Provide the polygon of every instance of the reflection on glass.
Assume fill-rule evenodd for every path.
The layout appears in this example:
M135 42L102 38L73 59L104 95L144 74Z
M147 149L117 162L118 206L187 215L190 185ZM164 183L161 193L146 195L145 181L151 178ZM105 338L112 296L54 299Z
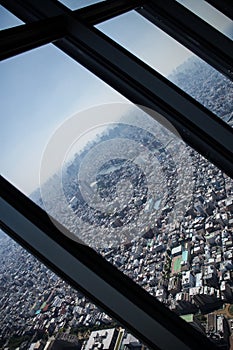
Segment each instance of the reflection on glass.
M108 260L166 306L218 344L229 346L233 316L230 312L233 302L233 181L217 168L182 142L174 132L169 131L135 107L130 106L116 122L90 129L73 139L74 121L61 127L63 135L67 132L70 137L66 137L69 141L61 151L62 169L41 187L41 195L38 191L33 194L34 200L44 205L47 211L58 219L87 244L94 248ZM45 164L52 163L52 154L49 149L57 149L55 140L61 140L59 131L45 152L50 156L45 158ZM111 112L118 109L110 106L109 113L105 113L111 121ZM95 130L95 137L91 140L87 135ZM95 117L98 125L98 109L94 109ZM100 115L105 115L102 108ZM79 120L85 117L86 111Z
M171 81L206 107L223 120L232 125L233 108L232 104L233 86L233 82L228 79L212 67L206 63L164 32L135 12L133 11L122 15L105 22L97 25L97 28L117 42Z
M82 294L71 287L51 271L47 269L44 265L22 248L0 230L0 274L1 278L0 293L0 349L38 349L61 349L71 347L75 349L89 350L95 348L105 348L105 344L109 344L108 349L113 349L117 345L122 347L126 346L130 347L134 342L138 349L146 349L138 340L92 303Z
M227 36L231 39L233 39L233 27L232 20L216 9L205 1L201 0L197 1L187 0L175 0L187 8L205 21L216 29L218 30Z
M21 24L23 24L23 22L6 9L1 5L0 6L0 30L6 29L17 26Z
M30 194L39 184L40 163L44 149L51 136L59 125L72 115L91 106L107 103L125 101L123 97L61 51L50 44L4 61L0 64L1 86L1 148L2 152L1 165L2 175L6 177L26 194ZM85 120L82 125L85 126ZM30 169L27 168L30 163Z
M93 4L105 1L106 0L59 0L59 2L60 2L72 10L76 10L84 7L89 6Z
M2 93L2 129L5 133L1 138L3 155L2 162L3 175L61 222L76 236L95 249L113 264L173 311L220 343L228 341L232 317L231 313L233 269L232 261L233 253L233 187L231 179L183 143L176 131L160 116L152 112L154 119L137 107L130 104L118 94L58 50L49 45L3 62L1 75L4 86ZM188 70L177 67L190 56L190 52L185 49L176 55L169 45L166 57L174 57L173 61L160 56L164 43L158 34L156 41L157 54L153 59L161 58L160 71L165 75L171 75L173 80L178 79L178 85L187 84L186 89L197 91L205 104L210 104L213 111L230 123L232 119L221 80L218 75L215 81L203 79L209 68L192 57L184 65L188 64ZM133 42L132 37L138 38L138 52L141 44L151 43L150 30L141 39L136 30L141 28L136 23L135 31L128 30L127 45ZM188 78L186 71L195 73L195 79ZM116 35L121 33L116 27L120 24L113 21ZM134 25L134 21L127 21L128 25ZM61 314L61 328L64 321ZM42 180L39 189L39 176Z

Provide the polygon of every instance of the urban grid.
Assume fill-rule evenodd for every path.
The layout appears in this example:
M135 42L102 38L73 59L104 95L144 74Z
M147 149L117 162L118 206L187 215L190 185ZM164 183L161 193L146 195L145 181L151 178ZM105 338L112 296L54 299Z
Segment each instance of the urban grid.
M168 148L169 134L164 133L162 142L159 128L160 141L154 141L152 136L157 137L156 133L140 132L134 127L129 127L119 123L114 129L108 130L108 135L102 134L80 154L76 155L74 163L67 166L64 183L64 193L74 216L68 218L56 196L56 205L51 206L52 214L56 217L74 233L76 221L82 219L85 227L91 225L96 229L91 231L91 236L87 230L81 238L121 271L127 275L161 302L223 349L229 350L233 332L233 181L219 169L189 147L180 145L178 141L171 142ZM71 287L3 233L0 234L0 349L56 349L69 348L86 350L97 349L147 349L138 340L93 304L82 294ZM155 165L151 160L147 177L140 169L140 164L133 165L134 154L129 160L109 161L101 168L95 184L87 185L83 187L90 195L97 186L102 198L111 198L114 202L114 208L110 207L107 214L101 215L98 210L89 210L79 190L78 182L75 178L83 159L92 147L109 139L120 136L123 132L130 139L136 140L154 156ZM232 108L229 97L233 90L232 84L205 64L195 59L191 59L179 68L170 79L228 123L232 124ZM134 240L130 235L125 240L120 236L120 245L115 241L111 243L112 233L106 245L106 227L111 232L121 232L126 227L131 227L142 210L144 211L143 223L147 224ZM124 191L118 193L116 185L119 177L131 181L133 188L133 200L119 212L119 204L124 198ZM181 190L177 193L177 174L185 167L186 153L191 165L183 174L187 175L188 183L191 195L187 191L185 181L179 185ZM150 186L153 181L153 165L161 167L161 172L157 174L158 185ZM184 201L182 218L176 212L177 218L171 215L179 209L175 204ZM31 197L43 207L43 198L37 190ZM97 240L97 247L93 246L94 234L98 228L100 234ZM173 155L179 150L180 163L174 161ZM151 193L157 196L155 200L148 197ZM52 179L47 183L51 187Z

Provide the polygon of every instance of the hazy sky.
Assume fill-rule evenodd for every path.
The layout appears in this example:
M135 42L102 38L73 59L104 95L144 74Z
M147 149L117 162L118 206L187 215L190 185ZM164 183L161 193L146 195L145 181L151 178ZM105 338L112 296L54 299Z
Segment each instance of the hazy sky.
M107 103L127 101L122 96L51 44L3 61L0 65L1 87L1 173L5 177L23 192L29 194L38 187L40 163L43 152L51 136L61 123L75 113L93 106ZM166 76L177 66L190 56L190 52L140 16L132 11L119 17L98 26L98 28L156 69L162 74ZM21 24L21 22L0 6L0 23L1 29ZM227 25L224 19L217 18L216 23L225 29ZM74 1L69 1L71 7Z

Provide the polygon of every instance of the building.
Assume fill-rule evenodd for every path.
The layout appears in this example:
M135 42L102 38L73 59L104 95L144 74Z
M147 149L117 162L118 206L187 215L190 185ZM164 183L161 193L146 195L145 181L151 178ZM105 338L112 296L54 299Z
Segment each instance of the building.
M195 286L195 277L191 270L187 271L186 271L182 273L182 288L187 289L187 288L191 288Z
M83 350L95 350L99 349L106 350L114 350L117 341L118 335L119 332L115 329L111 329L107 329L96 331L91 332L91 334L86 344L84 345Z

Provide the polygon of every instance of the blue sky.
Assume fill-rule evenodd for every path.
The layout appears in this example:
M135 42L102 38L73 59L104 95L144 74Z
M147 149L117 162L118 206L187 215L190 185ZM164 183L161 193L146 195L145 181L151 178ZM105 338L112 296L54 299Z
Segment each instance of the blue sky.
M100 2L101 0L70 0L58 0L62 3L68 7L72 10L76 10L76 9L91 5L92 4Z
M39 175L40 163L43 152L51 136L62 122L79 111L101 104L127 101L122 96L103 82L52 45L50 44L4 61L0 63L1 87L1 169L1 174L27 195L39 186ZM156 69L162 74L166 76L192 54L136 13L132 11L119 17L98 26L98 28ZM0 23L1 29L21 24L19 20L0 6ZM226 29L227 25L224 19L216 18L215 23L222 28ZM75 2L71 0L70 5Z

